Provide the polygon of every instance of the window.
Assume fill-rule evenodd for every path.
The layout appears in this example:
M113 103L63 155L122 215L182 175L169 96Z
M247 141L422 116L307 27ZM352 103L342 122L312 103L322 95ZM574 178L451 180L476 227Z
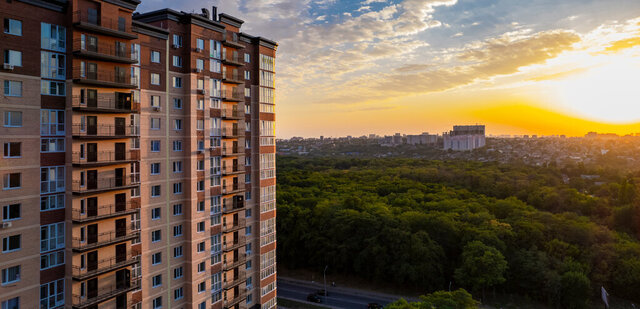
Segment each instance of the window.
M161 240L161 230L156 230L151 232L151 241L153 242L157 242Z
M206 301L203 302L198 305L198 309L206 309Z
M202 39L196 39L196 48L201 49L199 50L204 50L204 40Z
M60 279L41 285L40 288L40 308L43 309L47 308L48 309L56 308L65 304L65 296L64 279Z
M247 226L246 228L245 226L245 235L251 235L252 229L252 227L251 226Z
M160 85L160 74L156 73L151 73L150 76L150 81L151 85Z
M57 51L62 52L66 52L66 28L61 26L44 23L41 23L41 48L44 49Z
M184 296L183 292L183 288L181 287L179 288L174 290L174 300L178 300L183 298Z
M251 183L251 174L245 174L245 183L247 184Z
M197 207L197 211L199 212L203 212L205 208L205 202L203 201L198 201Z
M151 144L151 152L159 152L160 150L160 140L152 140L150 146Z
M4 206L3 205L2 216L2 221L9 221L16 220L21 218L21 204L12 204Z
M199 273L205 272L206 270L206 266L205 262L202 262L198 263L197 269Z
M197 130L204 130L204 120L202 119L198 119L196 123L197 125Z
M22 53L21 51L9 50L5 50L4 53L4 62L5 64L9 64L15 66L22 66Z
M219 80L211 79L210 82L210 95L213 97L221 97L221 81Z
M4 127L22 127L22 112L18 111L8 111L4 112Z
M152 255L152 265L156 265L161 263L162 261L162 256L161 252L157 252Z
M175 225L173 228L173 235L174 237L178 237L183 235L182 229L182 225Z
M150 103L151 107L155 107L160 108L161 106L160 100L160 96L157 96L154 95L150 96Z
M160 52L158 51L151 51L151 62L154 63L160 63Z
M252 268L252 264L251 260L248 260L246 264L246 270L250 270Z
M41 255L40 264L40 269L42 270L59 266L65 264L65 263L64 259L65 255L64 249L59 251L43 254Z
M252 295L250 294L248 295L247 295L246 299L246 303L249 304L253 303L252 302Z
M19 297L15 297L2 302L1 304L1 308L4 309L20 309L20 299Z
M220 60L210 59L210 71L216 73L221 73L221 64Z
M6 190L13 189L17 189L21 187L21 173L9 173L4 175L4 180L3 189Z
M251 96L251 92L250 90L252 89L248 88L245 88L244 91L245 97L249 97Z
M202 282L198 284L198 293L201 293L206 291L206 282Z
M157 207L152 209L151 214L152 220L156 220L161 218L161 208Z
M21 235L14 235L3 238L2 247L2 251L3 253L7 253L19 250L21 247Z
M271 72L275 71L274 66L275 68L275 59L272 57L266 55L260 54L260 61L259 68L262 70L273 71Z
M173 66L178 67L182 67L183 63L182 58L179 56L174 55L172 58L172 62Z
M63 110L54 110L42 109L40 117L41 135L46 136L52 135L57 136L65 136L65 114Z
M175 247L173 251L173 256L174 258L178 258L183 256L183 247L181 246L177 246L179 247Z
M43 95L58 96L65 96L66 94L66 87L64 82L59 82L47 80L41 80L41 94Z
M156 275L152 277L152 286L153 288L158 287L162 285L162 276L160 275Z
M45 193L64 192L65 188L65 170L64 166L59 166L57 167L49 167L41 168L41 187L40 189L41 193Z
M182 204L174 204L173 207L173 214L174 216L181 215L183 214L182 209Z
M159 197L161 194L160 185L155 185L151 187L151 196L154 197Z
M174 130L182 130L182 119L174 119Z
M14 283L20 281L20 265L16 265L18 266L9 267L9 268L2 269L2 282L1 280L2 285L4 285Z
M162 307L162 298L161 296L154 299L153 298L152 304L152 308L155 309L161 309Z
M212 292L216 292L221 290L222 288L221 277L222 277L221 273L216 273L211 276L211 288Z
M66 78L65 71L66 73L65 61L66 57L64 54L54 53L55 52L41 51L41 77L46 78L63 80Z
M198 253L206 251L205 250L205 242L201 242L197 244L197 251Z
M220 59L221 57L221 43L217 41L211 40L210 41L210 57L213 58Z
M160 174L160 163L151 163L150 168L151 175L156 175Z
M218 234L210 237L211 241L211 251L212 255L218 253L220 253L222 249L221 244L221 236L222 235Z
M60 249L64 249L65 245L65 226L64 222L41 226L40 239L40 252L45 252Z
M182 266L174 269L174 279L178 279L182 277L183 277L183 268Z
M204 232L205 230L205 223L204 221L202 222L198 222L197 225L197 232Z
M22 95L22 82L20 81L15 81L5 80L4 83L4 95L6 96L21 97Z
M245 80L250 80L250 71L244 71L244 76Z
M182 183L180 182L173 184L173 193L176 194L181 194L183 193L182 188Z
M197 183L197 191L200 192L204 191L205 187L205 181L203 180L199 180Z
M22 36L22 21L11 19L5 18L4 21L4 33L13 35ZM3 305L2 309L5 309Z
M244 55L244 62L246 63L250 63L250 54L246 53Z
M182 36L175 34L173 36L173 43L174 47L182 47Z
M196 68L201 71L204 70L204 60L202 59L196 59ZM200 88L198 89L203 89L204 87Z
M64 194L59 194L55 195L52 195L41 197L41 201L40 205L41 211L45 211L65 208L65 203Z
M8 143L4 143L3 152L3 156L6 158L17 158L21 157L21 143L19 142L6 142Z
M178 140L174 140L176 141L173 141L173 151L182 151L182 141Z
M174 101L174 109L182 109L182 99L178 98L174 98L173 103Z
M183 171L182 166L182 161L174 161L173 164L173 173L181 173Z
M246 209L245 212L245 216L246 218L250 218L252 215L251 209Z
M180 77L172 77L173 84L172 82L172 84L174 88L182 88L182 78Z

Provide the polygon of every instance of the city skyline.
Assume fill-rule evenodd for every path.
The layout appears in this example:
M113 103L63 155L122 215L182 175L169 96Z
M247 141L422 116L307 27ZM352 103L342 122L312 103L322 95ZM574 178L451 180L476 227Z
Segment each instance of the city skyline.
M245 26L253 33L269 32L280 43L279 89L277 109L279 114L278 136L285 138L296 136L334 136L423 131L436 132L455 123L486 123L488 134L560 134L579 136L591 131L622 133L637 132L640 127L640 104L632 104L640 94L631 81L640 79L640 37L640 19L637 13L640 5L637 1L565 1L558 3L539 0L520 3L509 1L419 0L364 0L352 1L308 0L304 1L282 0L258 1L237 0L233 1L182 1L177 8L186 10L213 5L249 21ZM167 5L167 1L144 1L139 9L145 11Z

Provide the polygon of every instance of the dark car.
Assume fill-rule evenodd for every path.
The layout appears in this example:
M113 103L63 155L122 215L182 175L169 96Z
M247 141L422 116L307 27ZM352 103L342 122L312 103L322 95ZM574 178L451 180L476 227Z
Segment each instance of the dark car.
M324 290L325 289L321 289L316 291L316 295L323 296L329 296L329 295L328 291Z
M309 294L307 297L307 301L317 303L321 303L321 298L319 297L315 294Z
M377 303L369 303L367 307L369 309L381 309L384 307Z

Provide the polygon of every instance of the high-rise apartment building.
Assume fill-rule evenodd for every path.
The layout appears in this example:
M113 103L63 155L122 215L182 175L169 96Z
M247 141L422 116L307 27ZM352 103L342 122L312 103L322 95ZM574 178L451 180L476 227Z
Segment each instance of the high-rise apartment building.
M14 0L0 2L0 17L5 25L0 36L3 63L0 73L3 91L0 101L0 139L4 147L0 165L3 186L0 192L2 250L0 254L0 309L27 308L271 308L276 306L275 241L275 145L274 82L275 42L240 32L243 20L203 8L201 15L166 9L142 14L134 13L140 0Z

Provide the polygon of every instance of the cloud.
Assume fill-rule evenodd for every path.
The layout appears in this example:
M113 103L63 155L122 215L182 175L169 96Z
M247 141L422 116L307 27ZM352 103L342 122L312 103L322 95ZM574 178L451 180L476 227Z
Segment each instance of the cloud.
M363 5L368 5L374 3L385 3L389 1L385 0L366 0L361 3Z
M556 73L533 77L528 79L528 80L533 81L541 81L554 80L563 79L567 77L583 73L589 70L586 68L578 68L576 69L570 70Z
M614 42L603 51L605 53L613 53L640 45L640 35L639 37L629 38L630 39L619 40Z

